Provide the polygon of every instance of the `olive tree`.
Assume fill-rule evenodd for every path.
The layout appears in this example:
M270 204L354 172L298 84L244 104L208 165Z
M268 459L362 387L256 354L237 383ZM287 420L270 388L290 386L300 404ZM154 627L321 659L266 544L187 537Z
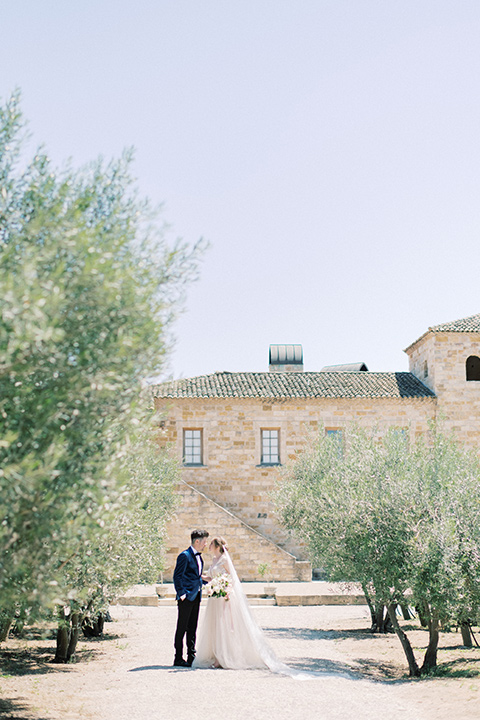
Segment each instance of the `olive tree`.
M138 199L130 172L131 152L107 164L101 158L85 168L56 170L41 149L28 162L24 152L25 127L17 92L0 107L0 468L0 614L5 629L14 610L28 607L31 613L64 595L65 570L79 553L102 534L111 508L121 503L127 474L122 461L146 414L141 394L144 378L161 372L170 341L170 326L181 301L183 285L196 276L199 248L166 241L148 202Z
M480 501L478 490L480 481L480 466L478 456L464 448L452 437L433 427L428 444L420 438L410 451L409 473L416 504L414 533L409 549L408 578L417 607L429 631L429 643L422 668L424 673L436 666L440 628L459 624L466 643L470 642L468 626L479 621L480 613Z
M164 567L164 546L166 523L179 499L173 490L180 477L177 462L168 451L161 449L155 439L155 424L148 429L142 428L137 439L129 449L120 469L127 474L121 498L106 513L104 527L81 546L73 559L64 567L62 584L63 594L57 601L58 630L55 662L67 662L74 654L81 625L88 635L101 635L103 628L103 617L110 604L131 585L137 583L156 583Z
M372 616L372 628L380 629L385 620L384 607L404 649L412 676L435 668L440 620L446 625L478 616L480 554L478 486L480 475L477 459L432 425L428 438L409 444L403 433L393 430L380 437L378 431L369 433L352 426L348 430L344 447L340 447L337 440L321 433L307 441L305 450L288 466L276 491L276 504L286 526L295 531L307 542L313 562L324 567L332 580L361 582ZM405 606L409 602L418 607L429 628L430 640L422 667L418 665L408 638L398 621L396 611L398 605Z

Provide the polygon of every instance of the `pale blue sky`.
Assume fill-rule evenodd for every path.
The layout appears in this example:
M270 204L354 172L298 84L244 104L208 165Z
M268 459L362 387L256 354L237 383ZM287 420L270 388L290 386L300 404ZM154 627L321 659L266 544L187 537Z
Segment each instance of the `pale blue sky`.
M178 339L169 370L176 378L224 370L266 370L269 343L303 343L306 371L337 363L364 361L371 370L407 370L408 362L402 350L431 325L480 312L478 251L480 236L480 2L474 0L85 0L0 0L0 96L4 99L17 85L22 89L24 110L37 143L43 142L58 164L70 156L79 165L99 155L118 156L125 146L136 147L135 171L141 192L165 206L164 217L172 226L172 233L192 242L202 236L211 242L198 283L189 290L186 311L175 328Z

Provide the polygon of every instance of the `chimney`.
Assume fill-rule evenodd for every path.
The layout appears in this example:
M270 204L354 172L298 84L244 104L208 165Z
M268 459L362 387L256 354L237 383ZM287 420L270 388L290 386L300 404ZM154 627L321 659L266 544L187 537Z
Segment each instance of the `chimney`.
M303 354L302 345L270 345L269 352L269 372L303 372Z

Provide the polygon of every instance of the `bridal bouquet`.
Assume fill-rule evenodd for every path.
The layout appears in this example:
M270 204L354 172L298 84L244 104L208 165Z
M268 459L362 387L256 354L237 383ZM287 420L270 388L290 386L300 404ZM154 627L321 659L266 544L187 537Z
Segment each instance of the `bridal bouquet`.
M209 597L222 597L228 600L232 587L232 580L230 574L224 573L213 578L211 582L207 586L206 590Z

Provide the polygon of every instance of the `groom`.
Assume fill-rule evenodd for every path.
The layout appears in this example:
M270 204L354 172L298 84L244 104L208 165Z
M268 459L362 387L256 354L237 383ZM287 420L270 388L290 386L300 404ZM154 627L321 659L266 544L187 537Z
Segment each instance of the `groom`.
M173 577L178 608L177 624L174 643L175 649L174 666L191 667L195 656L196 631L198 622L199 609L201 598L202 586L207 581L202 579L203 561L201 554L205 547L209 533L204 530L194 530L191 534L191 546L180 554L177 559ZM183 641L186 634L187 660L183 660Z

